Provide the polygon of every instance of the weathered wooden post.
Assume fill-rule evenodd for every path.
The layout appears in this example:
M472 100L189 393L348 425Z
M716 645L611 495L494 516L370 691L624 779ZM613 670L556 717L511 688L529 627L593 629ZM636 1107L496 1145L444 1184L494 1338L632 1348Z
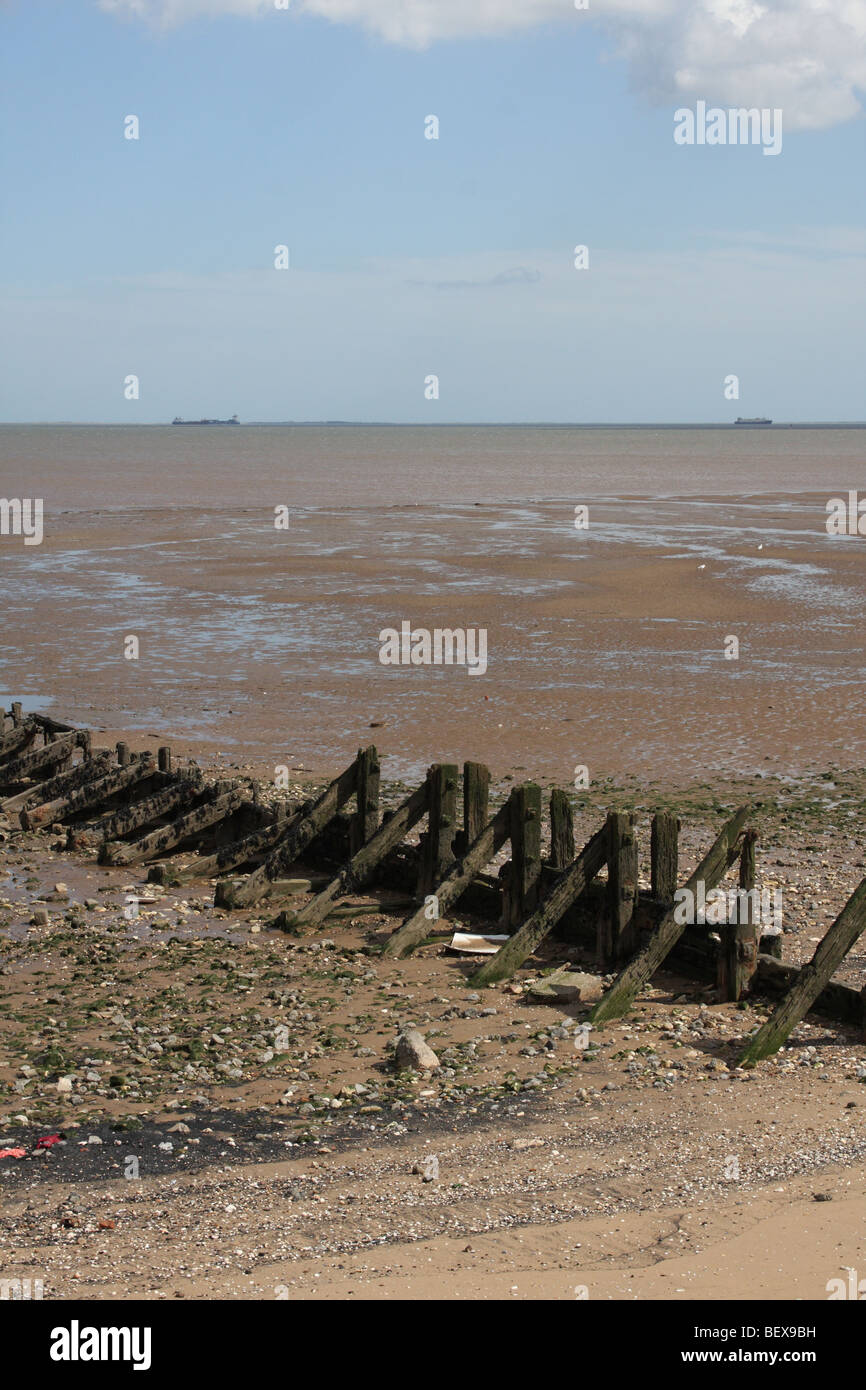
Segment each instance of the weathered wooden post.
M361 847L369 841L378 829L380 787L380 760L375 746L371 745L358 751L356 762L356 785L355 789L357 808L350 825L350 855L356 854Z
M21 702L13 702L11 705L11 715L14 727L20 725L23 721L22 706Z
M422 838L417 887L417 896L423 898L431 894L434 888L447 874L454 861L453 844L456 826L458 767L451 764L436 764L429 769L427 775L428 801L428 829Z
M158 748L158 771L166 773L170 773L172 769L172 765L171 750L170 746L165 745Z
M749 1067L778 1050L786 1041L794 1027L801 1021L830 980L834 972L866 927L866 879L863 879L817 948L811 961L801 969L794 985L747 1046L739 1060L739 1065Z
M717 983L720 1002L735 1002L741 999L747 991L757 966L757 944L759 911L757 910L755 885L756 875L755 846L758 833L754 830L747 830L744 835L740 861L736 921L723 924L720 931L721 945L717 958Z
M481 833L488 821L489 815L489 791L490 775L489 770L484 764L466 761L463 766L463 829L459 830L455 839L455 853L460 856L472 845Z
M597 931L597 956L605 966L629 958L637 950L638 934L634 915L638 893L638 848L635 830L635 817L632 813L611 812L606 821L608 878L605 906L600 918Z
M678 870L678 835L680 823L676 816L667 812L658 812L653 817L651 825L651 892L653 897L662 903L673 903L677 884Z
M117 765L120 767L125 767L129 765L131 756L128 743L123 742L116 743Z
M538 900L538 883L541 867L541 789L535 783L527 783L513 789L509 799L510 814L511 868L508 883L508 932L515 932L533 912Z
M550 813L551 843L549 861L549 867L557 871L566 869L574 858L575 848L573 811L567 794L561 789L553 788L550 797Z

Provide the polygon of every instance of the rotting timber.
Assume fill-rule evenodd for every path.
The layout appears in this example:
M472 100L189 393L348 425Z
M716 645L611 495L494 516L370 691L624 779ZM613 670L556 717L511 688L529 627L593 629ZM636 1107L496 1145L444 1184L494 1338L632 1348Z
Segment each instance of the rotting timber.
M90 732L38 714L23 715L20 704L0 713L0 811L24 831L66 832L65 849L71 853L97 848L99 861L109 867L145 866L149 880L172 885L203 878L215 880L215 903L234 909L275 906L275 925L297 934L323 923L331 914L346 915L338 900L375 888L399 892L401 903L414 902L409 916L381 943L383 954L395 959L431 942L447 944L448 914L460 902L495 918L507 940L470 978L477 987L507 980L534 957L552 933L566 931L570 939L593 951L600 968L619 971L588 1017L599 1027L631 1009L640 992L666 964L678 971L716 982L717 998L735 1002L754 992L782 995L781 1002L742 1053L742 1065L752 1065L780 1048L809 1009L866 1030L866 992L834 981L831 976L866 928L866 879L855 891L821 942L811 963L799 970L778 960L778 934L764 934L754 911L757 831L750 823L759 808L742 805L721 828L701 861L680 890L677 887L679 820L660 810L651 820L649 890L638 886L638 831L633 814L611 812L579 850L575 847L573 811L566 792L553 788L548 805L549 858L542 860L544 808L540 788L531 781L515 787L495 813L489 807L490 771L482 763L466 762L462 770L462 825L457 824L461 796L461 771L454 763L430 766L424 781L391 811L380 810L380 756L371 744L313 800L263 804L257 786L239 778L207 783L195 764L174 768L169 746L133 755L124 743L114 749L94 749ZM739 886L751 910L716 934L677 911L675 897L714 888L736 864ZM325 875L289 877L301 859L332 866ZM511 854L495 878L487 870L507 845ZM315 895L302 907L291 907L298 891ZM406 837L421 824L420 844Z

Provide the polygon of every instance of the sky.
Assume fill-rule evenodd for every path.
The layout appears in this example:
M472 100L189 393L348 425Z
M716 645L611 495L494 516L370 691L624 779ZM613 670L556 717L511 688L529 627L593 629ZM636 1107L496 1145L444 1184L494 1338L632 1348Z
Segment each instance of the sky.
M0 318L0 421L148 423L238 413L242 420L709 422L765 414L782 421L866 419L863 363L866 316L866 0L591 0L579 11L572 0L305 0L129 0L0 0ZM761 144L676 144L676 113L699 105L781 110L782 150L766 155ZM275 269L275 247L287 246L289 269ZM428 116L437 116L439 139L425 139ZM138 140L124 138L130 115L138 118ZM587 247L586 268L575 268L575 246Z

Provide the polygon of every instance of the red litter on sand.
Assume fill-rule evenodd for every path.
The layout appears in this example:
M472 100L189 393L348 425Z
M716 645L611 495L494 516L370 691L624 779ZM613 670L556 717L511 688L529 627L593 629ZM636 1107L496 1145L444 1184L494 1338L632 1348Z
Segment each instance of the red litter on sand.
M20 1146L0 1149L0 1159L10 1157L19 1159L26 1156L27 1150Z
M35 1146L36 1150L45 1149L49 1148L55 1144L63 1142L61 1134L54 1134L40 1138Z

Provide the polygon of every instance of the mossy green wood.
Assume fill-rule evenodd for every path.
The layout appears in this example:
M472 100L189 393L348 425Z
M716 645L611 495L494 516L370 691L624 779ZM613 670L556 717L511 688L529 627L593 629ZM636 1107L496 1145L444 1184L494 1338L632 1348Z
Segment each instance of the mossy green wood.
M356 763L352 762L325 790L308 813L297 822L293 822L262 865L243 882L234 884L224 883L218 885L218 900L220 905L237 908L253 905L268 893L274 880L286 876L286 872L306 848L327 825L355 791L357 782Z
M866 928L866 879L864 879L848 900L845 906L818 946L811 961L801 969L794 985L747 1046L739 1059L739 1065L748 1067L774 1053L783 1045L793 1029L804 1017L829 982L835 970Z
M589 841L575 860L554 885L540 906L501 949L480 967L470 980L473 985L488 985L510 977L561 919L564 914L590 884L605 862L607 850L607 829L603 826Z
M664 917L647 944L629 963L619 975L609 990L591 1011L589 1018L592 1023L601 1023L620 1016L629 1009L640 989L649 981L683 933L687 924L676 922L673 908ZM753 808L744 805L731 817L684 887L695 896L698 883L703 881L705 892L716 886L729 867L731 852Z
M386 856L398 845L403 837L423 816L428 808L429 787L426 783L414 791L394 812L368 841L314 899L296 912L285 914L287 930L314 925L324 920L329 914L336 899L361 887Z
M426 937L438 918L446 916L449 909L460 897L475 876L491 859L508 838L511 821L511 807L507 802L495 815L456 865L436 888L437 912L433 919L428 914L428 905L423 906L394 933L386 944L383 953L386 957L397 958Z
M32 828L46 822L60 822L82 811L101 805L109 798L141 781L154 776L156 769L152 755L148 754L123 768L117 768L94 781L86 783L58 801L48 803L21 812L21 821L25 828Z

